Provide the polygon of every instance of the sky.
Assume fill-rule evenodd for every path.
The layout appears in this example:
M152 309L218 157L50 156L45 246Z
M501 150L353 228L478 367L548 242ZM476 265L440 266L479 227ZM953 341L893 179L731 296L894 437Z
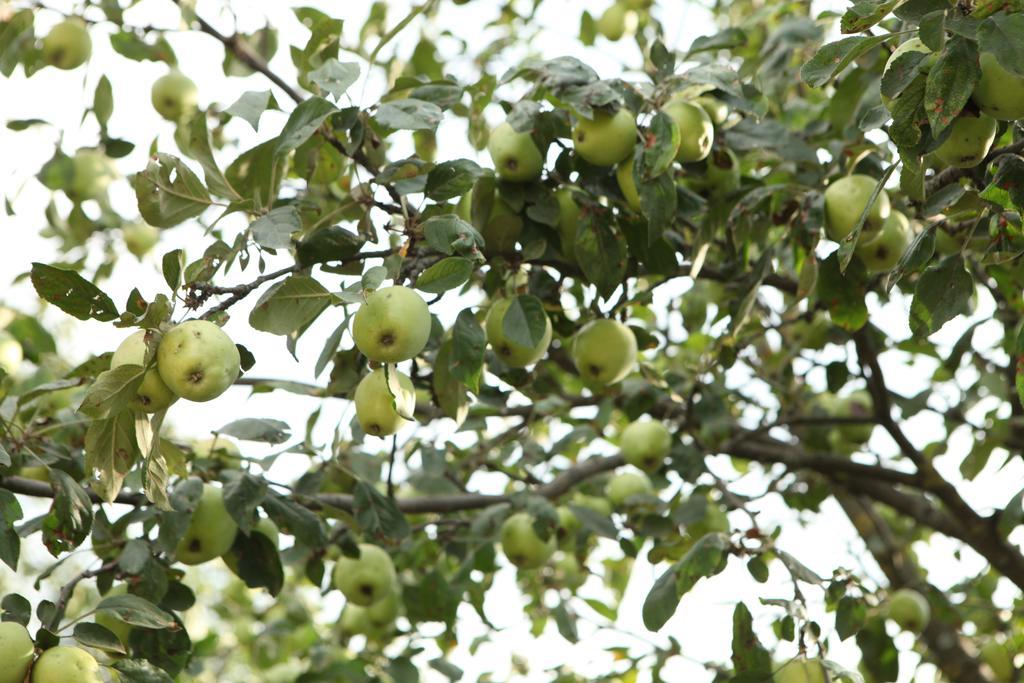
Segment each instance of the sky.
M81 111L90 104L97 79L105 73L113 83L115 104L110 133L137 142L136 150L117 164L124 177L144 167L150 141L163 151L174 152L173 129L150 108L149 85L166 71L165 64L128 61L115 53L100 36L107 26L93 32L94 52L89 66L67 73L48 68L26 80L20 72L0 84L0 119L43 117L55 125L17 133L0 128L0 191L14 202L15 216L0 215L0 234L6 238L0 257L3 302L34 314L38 300L26 280L6 287L34 261L55 261L57 243L38 235L50 193L32 178L60 142L67 152L97 142L97 129L91 118L81 124ZM615 631L597 629L581 621L581 642L570 646L552 626L536 643L530 635L512 569L501 570L485 604L488 617L502 630L471 655L466 645L484 629L473 610L464 604L458 625L462 643L449 657L471 681L487 671L503 681L511 652L523 657L535 672L563 663L586 676L614 670L616 664L602 648L623 643L641 652L670 635L681 642L684 656L674 658L664 673L670 680L709 681L711 676L695 660L729 660L733 605L742 599L752 610L762 631L778 613L759 607L759 598L790 598L789 576L777 568L766 585L755 584L738 561L684 598L675 617L657 635L645 631L639 609L653 580L663 571L639 559ZM773 496L757 503L764 524L785 522L779 545L825 577L840 565L878 574L842 513L831 502L817 519L798 520ZM198 438L239 417L271 417L288 422L298 440L315 400L279 393L252 396L241 386L209 404L176 403L169 417L173 433L183 439ZM253 352L258 362L249 375L324 384L327 378L314 376L312 365L326 337L342 320L340 309L326 312L298 343L299 363L287 352L282 338L249 329L246 319L257 294L233 308L225 330ZM546 1L535 19L541 33L531 48L546 59L571 51L607 78L640 65L634 44L599 40L595 48L580 48L574 40L584 6L599 15L607 3L575 0ZM233 20L223 9L230 4L240 31L253 31L268 22L278 30L280 48L271 65L287 82L295 81L286 46L305 44L307 33L291 13L295 6L316 6L330 13L339 3L262 0L228 2L198 1L199 14L228 34ZM245 92L271 87L260 75L234 79L222 75L222 46L205 34L184 32L169 34L183 71L198 83L201 106L227 107ZM164 290L158 255L182 247L193 259L205 243L201 227L185 225L164 231L158 250L140 261L125 255L104 287L121 306L133 286L150 296ZM437 35L440 49L449 53L448 71L471 81L477 76L471 57L496 36L491 30L474 30L495 15L499 2L476 0L461 8L445 3L446 26L429 28L436 34L444 27L469 42L465 55L455 54L456 41ZM41 314L48 328L60 332L59 348L74 361L114 349L126 333L104 323L75 321L52 307ZM964 495L983 510L1006 501L1020 488L1024 472L1018 462L996 475L994 463L973 483L957 483ZM658 10L674 46L682 50L697 36L714 31L700 3L672 1ZM953 560L950 545L940 540L916 549L938 585L947 585L984 565L972 552ZM177 24L178 11L168 0L143 0L125 13L126 23L171 27ZM467 144L463 122L448 118L439 130L439 158L467 157L490 164ZM907 367L892 353L882 359L888 375L899 378L901 390L909 394L929 385L932 368L924 363ZM228 124L228 134L239 138L241 150L278 133L288 113L266 112L256 133L239 119ZM907 337L906 300L900 298L873 308L872 321L901 338ZM319 443L328 443L335 426L351 420L351 407L342 400L325 400L315 434ZM305 456L289 454L279 459L269 476L287 482L309 465ZM344 3L346 42L354 43L368 3ZM379 79L358 82L348 91L356 104L370 105L381 91ZM432 309L447 327L467 301L448 295ZM112 187L113 202L126 216L135 214L134 197L125 181ZM923 416L910 422L910 437L923 444L936 425L933 417ZM832 659L853 668L860 655L848 642L832 649ZM757 493L765 487L765 477L750 475L737 482L737 493ZM471 482L482 492L504 487L502 477L482 474ZM342 602L336 591L323 601L325 621L336 618ZM723 457L709 459L714 472L730 480L738 476ZM407 54L417 31L413 28L388 47ZM410 2L392 0L389 26L407 13ZM604 597L600 579L592 578L581 591L582 596ZM958 322L936 336L951 345L965 325ZM244 228L243 218L233 215L221 225L230 235ZM439 440L453 436L453 424L446 420L433 427ZM936 463L943 472L955 477L959 460L951 457ZM890 453L895 446L877 430L871 445ZM220 284L248 282L253 270L228 275ZM42 32L59 17L41 11L36 28ZM661 289L657 302L682 293L688 285ZM245 453L258 457L270 449L247 443ZM396 143L395 154L412 153L408 138ZM602 620L577 600L581 618ZM612 452L608 444L596 441L587 452ZM40 545L31 552L24 550L35 561L46 561ZM951 451L968 447L969 439L961 433ZM69 10L75 4L54 0L46 6ZM914 681L929 683L933 677L926 667ZM814 615L831 629L831 619L817 611ZM821 591L807 590L810 601L821 599ZM438 674L427 672L424 680L445 680ZM977 316L991 312L982 299ZM288 99L278 92L278 102L290 110ZM816 2L816 9L845 4ZM780 657L792 655L794 649L782 647ZM268 268L288 263L270 258ZM0 584L11 576L0 567ZM979 338L993 337L983 326ZM909 635L897 641L910 646ZM906 665L917 660L908 652Z

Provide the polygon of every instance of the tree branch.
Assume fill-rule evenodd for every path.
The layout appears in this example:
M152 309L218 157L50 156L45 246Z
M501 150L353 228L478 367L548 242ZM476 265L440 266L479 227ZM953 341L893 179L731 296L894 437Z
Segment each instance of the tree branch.
M926 194L930 195L939 189L968 175L972 169L951 167L944 170L934 176L926 185ZM991 150L977 168L984 168L990 163L1002 155L1015 154L1024 151L1024 139L1003 147Z

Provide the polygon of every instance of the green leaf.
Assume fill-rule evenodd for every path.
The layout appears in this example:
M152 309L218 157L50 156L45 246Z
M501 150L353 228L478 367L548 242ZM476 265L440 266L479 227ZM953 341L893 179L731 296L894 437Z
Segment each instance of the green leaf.
M234 557L238 575L249 588L266 588L271 596L278 596L284 583L284 574L280 553L273 541L262 533L252 533L247 536L244 532L237 534L230 552Z
M664 173L672 166L680 141L681 133L674 120L664 112L659 110L655 113L645 134L645 139L636 172L640 177L637 187L642 188L645 182Z
M261 247L272 249L285 249L291 247L291 236L302 228L300 215L298 209L293 205L277 207L259 218L250 225L253 238Z
M887 634L884 619L877 618L869 621L856 633L856 643L862 654L861 660L868 671L879 681L899 681L899 653L891 637Z
M892 105L892 112L893 122L890 127L889 134L893 142L902 150L912 148L920 142L922 134L922 128L928 121L924 105L926 85L926 79L920 77L910 83Z
M287 423L277 420L265 418L244 418L234 421L215 431L219 434L231 436L241 440L261 442L272 444L278 444L287 441L290 436L290 429Z
M436 570L430 570L419 582L403 588L403 602L406 608L408 617L414 624L428 622L442 622L448 624L455 624L457 609L461 601L461 595L451 584L450 580Z
M73 271L35 262L31 271L31 281L39 296L69 314L81 320L95 319L104 322L118 318L118 310L108 295Z
M429 267L418 276L415 286L419 290L435 294L439 294L458 287L467 282L475 269L475 262L467 258L461 257L447 257Z
M243 94L237 101L227 108L226 113L241 118L250 124L254 131L258 130L259 122L263 113L268 110L280 110L271 90L265 91L250 91Z
M78 410L89 417L100 418L121 412L136 398L138 390L146 374L146 368L139 365L124 365L102 372L91 385Z
M94 93L93 106L93 111L101 127L105 129L113 110L113 98L111 85L109 80L105 75L100 77Z
M318 549L323 548L326 542L326 537L321 520L307 508L283 497L271 491L262 503L262 507L283 533L295 536L298 541L312 549Z
M862 628L867 616L867 605L860 599L845 595L839 602L836 612L836 631L840 638L844 640L855 634Z
M126 654L127 652L117 635L101 625L95 623L79 622L74 627L73 636L79 643L86 646L120 654Z
M758 638L753 628L753 618L748 608L742 602L735 605L733 617L732 657L734 668L737 674L762 674L768 681L771 677L773 663L770 653L766 650Z
M927 336L937 331L947 322L957 316L968 311L969 301L974 292L974 281L971 275L966 269L962 256L958 254L944 258L937 266L928 269L919 277L910 311L910 329L916 336Z
M1018 13L996 14L986 19L979 27L977 33L979 51L992 53L1003 68L1019 77L1024 78L1024 14Z
M879 22L895 8L907 0L858 0L846 11L841 20L841 31L846 34L862 32L867 30Z
M936 238L935 234L936 228L932 226L916 235L914 240L901 257L895 268L887 275L884 284L884 288L887 293L892 287L901 280L905 274L917 272L931 260L934 252Z
M256 508L261 504L267 493L267 483L262 479L246 473L232 479L225 484L223 490L223 497L226 508L239 527L243 534L251 534L257 522Z
M152 43L147 42L133 31L120 31L110 35L110 42L113 49L122 56L135 61L162 61L172 66L178 64L173 50L165 39L163 33L152 32L147 34L149 38L154 38Z
M801 69L801 77L810 87L821 87L834 78L857 58L891 37L890 35L883 35L870 37L854 36L841 39L835 42L823 45L816 53Z
M700 579L716 575L724 569L726 563L729 540L725 534L717 533L709 533L698 540L680 561L676 563L657 580L645 599L642 610L643 621L648 630L656 632L674 615L680 600Z
M75 548L87 538L92 525L93 517L92 502L86 492L70 475L56 468L50 468L50 482L53 489L53 500L50 510L43 520L42 527L44 543L51 554L56 557L61 553Z
M473 186L475 182L484 172L479 165L469 159L457 159L440 163L430 170L427 176L425 191L427 197L436 201L443 201L466 194Z
M4 562L12 571L17 572L17 568L20 554L20 543L21 539L13 525L23 517L22 509L14 494L6 489L0 489L0 561ZM6 605L3 611L8 611Z
M531 295L519 295L512 300L502 319L502 330L509 342L528 348L537 347L543 340L547 331L548 320L542 303L539 298Z
M181 274L185 264L185 255L183 250L178 249L165 253L161 260L163 276L170 289L174 292L181 284Z
M289 117L278 138L275 148L275 155L282 156L297 148L310 138L329 116L338 112L338 108L322 97L311 97L298 105Z
M136 195L139 210L146 222L157 227L172 227L201 214L211 203L208 191L196 175L179 159L171 155L159 153L148 164L146 170L132 177L131 183Z
M250 313L249 324L255 329L281 335L289 335L303 328L318 317L333 300L333 296L315 279L305 275L294 275L274 285L263 294Z
M111 667L120 673L121 679L124 683L173 683L173 679L164 671L146 660L138 659L119 659Z
M111 503L121 490L124 479L138 461L140 454L135 431L135 418L131 411L121 410L104 419L95 420L90 423L85 436L86 469L91 473L98 473L98 479L91 480L91 488L106 502Z
M172 616L149 601L139 596L131 594L104 597L96 607L96 611L109 612L122 621L131 625L151 629L162 629L175 627L176 623Z
M567 605L567 601L562 601L554 608L553 613L555 620L557 629L560 635L569 642L574 644L579 642L579 636L576 624L577 620L576 614Z
M338 101L349 87L358 80L360 72L359 64L352 62L341 62L336 59L329 59L318 68L308 73L309 80L332 95Z
M455 253L472 256L477 256L484 245L484 239L474 227L454 214L444 214L437 216L432 216L422 223L422 227L425 238L430 247L437 251L447 255ZM476 195L474 190L474 201Z
M594 211L584 214L578 224L575 245L575 257L588 281L595 285L600 295L607 299L621 283L626 272L627 262L627 248L625 239L622 234L611 225L607 213Z
M426 130L434 130L443 118L443 112L439 106L431 102L410 98L382 103L373 118L382 126L393 129Z
M201 112L191 118L187 129L188 135L186 146L188 155L198 161L203 169L206 182L211 191L220 196L233 200L242 198L225 177L213 156L212 146L207 126L207 118L205 112Z
M482 328L471 308L466 308L460 312L452 329L452 360L450 368L451 374L474 393L479 393L479 385L482 373L484 354L486 343L486 337Z
M653 245L661 239L666 225L672 224L677 207L678 196L676 186L671 174L666 173L658 176L652 180L636 180L638 184L642 211L647 221L647 246Z
M898 165L892 164L886 170L876 184L856 223L850 233L844 237L840 243L839 262L841 270L845 272L853 256L855 248L871 210L877 199L884 190L884 187Z
M890 98L896 98L917 78L921 76L920 66L930 55L915 50L904 53L889 65L882 78L880 88L881 94Z
M924 100L925 109L931 126L933 137L937 137L960 113L970 97L980 77L980 69L976 44L964 38L957 36L948 42L946 48L940 55L928 74Z
M338 225L320 229L300 241L296 248L296 254L299 264L303 267L308 267L315 264L345 259L357 254L365 242L365 237L354 233Z
M444 414L455 421L460 426L468 414L468 402L465 385L454 375L452 358L454 344L453 340L447 340L442 343L437 352L433 368L432 387L439 406Z
M355 517L364 534L372 538L386 538L394 540L400 540L408 536L411 532L410 526L393 499L379 492L374 486L359 480L355 486L353 505Z
M868 316L865 300L868 276L866 270L859 259L852 260L844 273L840 270L837 250L820 263L817 285L817 296L828 308L832 321L840 327L850 332L860 329L867 322Z

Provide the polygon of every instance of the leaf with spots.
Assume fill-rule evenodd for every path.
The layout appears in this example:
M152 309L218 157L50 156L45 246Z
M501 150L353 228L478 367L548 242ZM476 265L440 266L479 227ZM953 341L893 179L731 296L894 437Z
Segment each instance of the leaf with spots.
M88 537L93 521L93 513L92 502L84 488L67 473L55 468L50 468L50 482L53 489L53 502L49 511L42 521L42 531L44 544L54 557L77 547Z
M584 214L578 225L575 246L575 256L588 281L596 286L600 295L607 299L621 283L627 269L627 245L624 236L610 224L608 211L601 209L595 209Z
M932 128L932 134L935 138L952 123L968 101L980 77L977 46L973 41L957 36L948 42L946 48L939 56L927 77L924 101L928 120Z
M946 258L937 265L925 271L918 280L910 312L910 328L915 335L926 336L938 331L945 323L968 310L969 299L974 292L974 280L966 268L962 256L958 254Z
M108 418L91 421L86 433L85 442L86 469L90 472L98 474L98 478L92 481L91 488L107 502L112 502L120 491L125 478L140 457L135 431L135 420L131 411L121 411Z
M759 674L766 679L770 678L772 667L772 660L770 654L763 646L759 640L753 628L753 617L744 603L738 603L734 609L733 622L732 661L737 674Z
M31 281L39 296L71 315L81 320L95 319L104 322L118 318L117 308L110 297L97 287L73 271L36 262L32 264Z

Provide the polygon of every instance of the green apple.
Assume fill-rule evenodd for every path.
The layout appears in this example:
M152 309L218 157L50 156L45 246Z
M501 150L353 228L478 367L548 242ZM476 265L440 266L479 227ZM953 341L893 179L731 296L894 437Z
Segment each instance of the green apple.
M380 599L365 608L369 622L374 627L380 629L384 629L390 626L397 619L400 609L400 598L396 582L396 587Z
M279 538L279 530L276 524L269 518L264 517L259 520L251 532L262 535L271 541L275 548L278 548ZM239 559L235 553L230 550L221 557L225 563L234 574L239 575Z
M927 625L930 619L930 607L926 598L916 590L903 588L898 590L890 596L886 608L887 616L904 630L915 633L920 633Z
M635 336L628 326L611 319L597 319L586 324L575 336L572 343L572 354L577 370L586 382L606 386L616 384L628 375L636 363L638 348Z
M617 473L609 479L605 489L606 496L613 507L620 508L628 504L628 500L635 496L642 495L655 496L653 485L647 475L639 471L623 471Z
M833 408L835 417L847 417L866 418L874 415L873 404L870 393L865 390L858 390L847 396L837 399ZM844 438L853 443L862 444L868 441L874 429L874 423L840 424L838 430Z
M882 273L890 271L896 266L904 252L909 246L913 238L908 219L903 213L897 210L893 210L885 221L877 234L869 240L858 242L855 252L870 273Z
M995 139L997 128L996 120L984 114L976 116L963 111L951 124L949 137L934 151L937 157L951 167L964 168L972 168L981 163L990 150Z
M31 683L103 683L98 662L86 651L77 647L63 646L58 646L47 650L39 657L32 669Z
M50 483L49 472L49 468L46 466L24 466L18 469L18 476L46 483Z
M612 514L612 508L610 503L607 498L589 495L577 492L571 499L572 504L582 508L588 509L602 516L607 517Z
M5 330L0 330L0 369L9 375L15 374L21 365L23 358L23 349L19 341L9 332Z
M887 61L883 70L883 78L888 72L897 59L906 54L912 52L918 52L932 55L919 62L918 69L925 73L929 72L937 58L922 40L916 37L908 40L899 45L892 53ZM890 98L882 94L882 101L886 108L892 111L894 103L900 97Z
M415 390L409 377L391 365L386 374L384 368L379 368L364 376L356 388L354 396L357 419L363 431L374 436L383 437L395 433L413 417L416 401Z
M634 114L625 108L621 108L613 114L598 110L594 110L592 119L580 118L573 130L573 142L576 153L589 163L599 166L612 166L624 160L632 154L637 142L637 129Z
M222 489L210 484L204 484L201 497L193 513L188 527L183 537L177 545L176 558L185 565L198 565L222 556L230 550L238 530L237 525L225 506Z
M155 366L147 370L132 402L133 406L147 413L155 413L167 408L175 401L176 395L167 387ZM139 330L126 338L113 353L110 365L111 369L125 365L131 365L146 366L146 330Z
M529 133L516 131L508 122L504 122L490 132L487 148L494 164L497 175L502 179L513 182L527 182L535 180L540 177L544 161L542 154Z
M231 338L218 326L205 320L191 320L175 326L164 335L157 350L157 368L161 378L169 389L180 397L190 401L201 402L209 401L223 394L237 379L240 371L240 353Z
M518 512L507 518L502 525L500 533L501 548L508 560L521 569L535 569L545 564L554 552L556 545L556 538L554 533L546 541L539 536L534 528L533 519L528 513Z
M95 623L111 631L120 641L123 645L127 646L129 642L132 626L122 620L109 610L99 610L95 616ZM117 596L121 596L127 594L127 584L122 583L113 587L103 596L104 598Z
M998 61L994 54L983 51L980 56L981 77L973 92L972 98L983 114L998 120L1012 121L1024 118L1024 78L1005 69Z
M792 343L794 348L817 350L823 349L828 342L831 326L826 316L821 313L815 313L810 320L801 318L789 326L789 332L786 336Z
M499 299L492 304L487 314L485 322L485 329L488 342L494 350L497 356L508 366L514 368L522 368L532 365L541 359L545 354L551 341L552 333L552 324L545 313L545 330L541 340L534 346L530 347L521 345L507 338L504 332L503 320L514 299Z
M352 325L352 336L360 352L370 360L382 363L396 363L413 358L424 349L429 338L431 327L431 317L426 303L418 293L404 286L392 286L375 291L366 298L365 302L355 313Z
M710 533L729 533L731 529L727 513L722 509L721 505L711 499L707 499L703 518L687 525L686 528L687 533L693 540L697 540Z
M558 516L558 524L556 528L556 535L559 547L567 550L575 547L577 535L582 523L568 506L562 505L556 508L556 512Z
M1016 679L1014 661L1014 657L1007 643L994 639L990 639L981 645L979 652L980 658L991 670L997 682L1004 683L1010 683Z
M629 156L619 164L616 170L616 177L618 185L630 208L636 211L641 211L641 201L633 174L635 159L633 156Z
M154 82L151 92L151 101L154 108L163 118L173 122L179 122L196 109L198 102L198 91L194 82L183 74L176 70L172 70Z
M507 254L515 251L515 246L524 226L524 222L521 216L495 191L490 213L482 225L472 220L472 189L460 199L456 209L457 215L475 226L485 241L484 251L485 255Z
M575 556L569 553L560 552L553 562L553 577L556 583L571 590L576 590L585 583L587 576L580 564Z
M144 222L139 221L126 224L122 229L123 236L127 250L140 259L154 247L158 243L160 235L159 229Z
M776 669L773 678L774 683L828 683L830 679L822 661L815 659L806 659L802 657L790 660Z
M576 263L575 254L575 244L579 221L580 209L573 196L573 192L565 187L556 192L555 196L559 206L559 217L557 226L558 230L562 255L570 263Z
M661 422L649 419L633 421L623 431L620 437L620 452L627 463L647 472L652 472L660 468L671 449L672 440L670 432Z
M26 628L18 623L10 621L0 623L0 662L4 663L0 673L0 683L22 683L28 672L34 657L34 643Z
M194 441L192 445L193 454L198 458L218 460L225 468L239 468L242 461L241 451L234 441L225 436L217 435L213 437Z
M99 199L104 196L110 184L117 176L117 170L114 164L102 151L91 148L78 149L72 159L72 181L65 191L69 199L77 203L92 199Z
M853 231L861 214L867 205L877 184L877 180L867 175L853 174L835 181L828 186L824 194L826 221L826 233L831 240L839 242ZM878 231L891 212L891 207L888 194L883 188L869 210L862 232L863 237L872 236Z
M42 42L41 55L44 62L59 69L66 70L74 69L85 63L91 56L92 44L91 39L85 24L80 18L69 18L55 25L44 38Z
M741 183L741 173L740 162L733 151L724 147L713 151L707 160L706 180L715 195L728 195L737 190Z
M383 548L370 544L359 544L360 555L357 559L343 556L338 559L333 570L333 583L344 595L348 601L360 606L367 607L387 596L395 590L397 581L396 571L390 556Z
M662 109L675 123L679 130L680 136L680 143L676 156L677 160L683 162L694 162L706 159L710 153L714 139L714 126L710 117L704 108L681 97L674 97Z
M623 2L615 2L603 12L596 21L595 26L598 32L610 41L617 41L625 35L627 27L627 16L628 8Z
M694 98L693 102L703 108L711 120L714 126L720 126L725 123L728 118L729 113L729 109L727 105L716 97L707 95Z

